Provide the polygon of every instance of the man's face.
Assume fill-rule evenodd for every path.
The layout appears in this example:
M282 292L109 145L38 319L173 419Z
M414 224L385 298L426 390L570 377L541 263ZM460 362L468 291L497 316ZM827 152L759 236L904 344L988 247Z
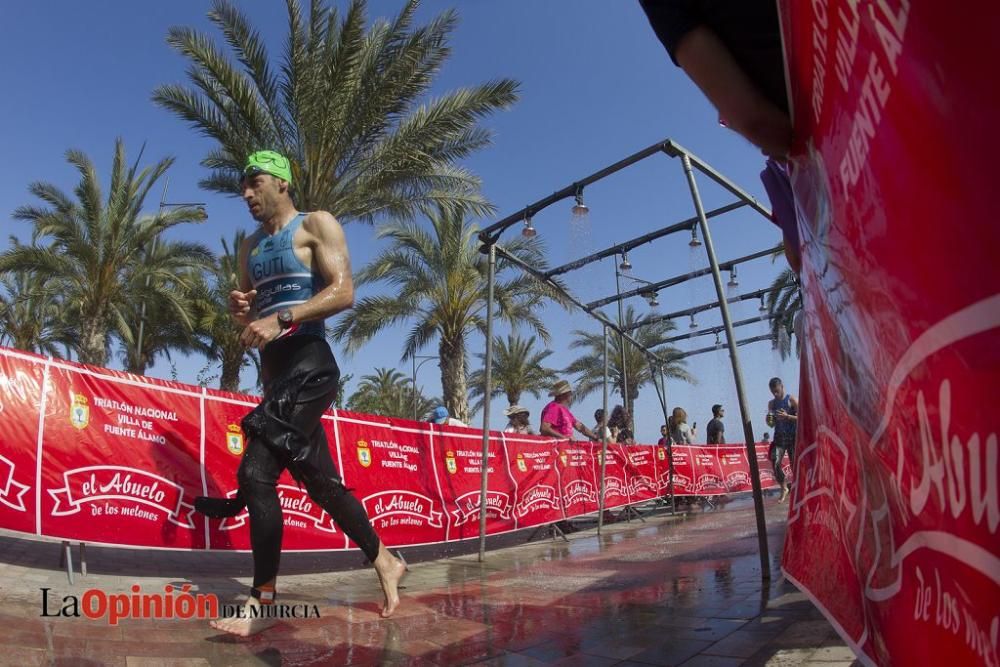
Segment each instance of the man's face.
M777 399L781 399L784 395L783 383L777 383L771 390L772 395Z
M525 412L515 413L512 417L514 422L515 423L521 425L526 424L528 420L529 414Z
M660 431L660 432L662 436L666 436L668 432L668 428L665 426L661 426Z
M723 419L725 415L725 410L724 408L720 408L718 412L718 417L719 419Z
M287 190L283 189L283 181L267 173L259 173L251 176L245 176L241 183L241 195L248 207L251 216L260 223L272 218L277 210L279 200Z

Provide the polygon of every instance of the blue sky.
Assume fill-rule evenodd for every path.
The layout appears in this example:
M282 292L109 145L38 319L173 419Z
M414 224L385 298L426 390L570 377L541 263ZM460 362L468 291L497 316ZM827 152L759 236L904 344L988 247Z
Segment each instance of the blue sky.
M713 108L666 55L636 2L607 0L485 1L450 2L427 0L418 15L422 22L455 5L461 21L451 40L453 55L436 80L432 94L501 76L521 81L519 104L484 123L495 132L494 144L465 163L482 178L484 194L498 207L496 217L478 222L481 227L659 140L670 136L766 203L758 175L764 162L757 149L719 125ZM115 137L122 136L133 159L145 141L145 163L171 155L177 160L170 172L168 201L206 201L209 221L185 231L218 251L235 229L255 225L237 200L198 190L197 181L205 174L198 162L212 146L181 121L151 104L151 92L159 84L185 81L186 61L167 46L165 36L169 25L193 25L221 39L206 21L208 2L147 3L95 0L88 2L50 1L9 5L1 30L8 53L18 55L0 70L0 113L4 126L5 159L0 160L0 222L5 233L27 238L29 227L9 217L17 206L33 202L26 188L34 180L50 181L70 191L77 180L63 153L71 147L87 152L107 180ZM694 215L679 161L656 156L589 187L585 196L592 213L585 225L571 226L570 202L557 204L534 218L552 266ZM726 404L730 440L742 440L727 354L722 350L690 358L687 365L699 383L668 382L668 404L684 406L703 435L713 402ZM740 348L756 434L764 430L768 377L781 374L790 392L797 393L797 362L780 362L765 342ZM720 261L775 245L781 239L777 229L749 210L741 210L716 219L712 232ZM639 248L630 255L636 277L657 282L705 265L704 253L692 254L683 234ZM358 379L376 367L396 367L409 374L410 362L400 362L402 329L387 331L350 358L335 347L343 369ZM600 330L594 319L552 307L544 312L552 334L550 367L563 368L574 358L569 346L572 329ZM262 0L243 4L254 25L261 29L275 58L282 52L286 21L283 1ZM589 301L615 293L614 263L606 259L566 277L574 293ZM661 292L659 312L669 312L714 299L710 280L702 279ZM662 419L652 387L645 387L635 410L638 440L654 442ZM353 264L362 267L383 247L370 227L350 223L346 228ZM784 265L766 258L739 267L740 293L767 286ZM174 357L179 380L192 382L205 363L201 357ZM422 366L417 380L427 393L440 394L440 382L434 360ZM730 197L704 178L698 181L707 209L730 202ZM602 398L596 393L573 408L588 425ZM402 2L389 0L369 3L369 15L395 15ZM734 320L756 316L757 302L746 302L734 311ZM546 399L524 398L535 424ZM681 350L713 344L712 336L679 343ZM765 332L763 323L737 329L740 338ZM492 409L491 424L504 424L501 398ZM169 378L171 367L161 362L149 374ZM700 326L719 324L717 314L697 317ZM642 298L628 300L642 313L651 310ZM469 341L470 352L483 351L482 338ZM678 323L678 333L687 332L687 320ZM242 386L254 384L248 373ZM155 208L159 193L147 203ZM436 355L436 345L422 352Z

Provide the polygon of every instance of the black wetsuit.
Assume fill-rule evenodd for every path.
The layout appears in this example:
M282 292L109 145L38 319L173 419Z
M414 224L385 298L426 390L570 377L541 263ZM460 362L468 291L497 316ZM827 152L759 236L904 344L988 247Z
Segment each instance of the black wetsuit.
M277 490L277 481L285 468L374 563L380 542L361 503L344 486L330 454L321 418L337 396L340 372L326 339L314 332L323 332L322 322L308 322L266 345L261 354L261 376L264 392L263 400L241 423L248 443L237 473L239 492L233 500L199 497L194 506L210 517L236 516L246 506L249 512L251 545L254 558L254 589L276 578L281 552L283 518ZM261 313L306 301L321 286L295 256L291 238L305 216L301 214L272 237L259 232L251 240L254 249L248 262Z
M276 484L285 467L373 563L378 554L379 540L362 505L344 485L331 457L326 436L319 420L336 396L340 372L329 346L323 339L307 335L287 337L268 344L261 354L264 400L241 422L249 441L237 473L239 492L233 500L199 498L195 506L205 514L215 517L234 516L246 506L249 512L251 545L254 558L254 588L276 578L280 560L283 520Z

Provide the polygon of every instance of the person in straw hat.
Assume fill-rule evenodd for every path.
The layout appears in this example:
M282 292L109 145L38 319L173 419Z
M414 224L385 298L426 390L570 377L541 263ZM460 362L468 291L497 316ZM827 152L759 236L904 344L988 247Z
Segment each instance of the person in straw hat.
M529 419L530 413L528 409L516 404L510 406L505 410L505 414L510 419L503 432L522 434L529 434L534 435L534 431L529 424Z
M542 410L540 431L541 435L562 439L570 438L574 429L585 435L591 440L598 440L594 432L574 417L568 406L572 398L572 389L567 380L561 380L555 383L549 394L554 399Z

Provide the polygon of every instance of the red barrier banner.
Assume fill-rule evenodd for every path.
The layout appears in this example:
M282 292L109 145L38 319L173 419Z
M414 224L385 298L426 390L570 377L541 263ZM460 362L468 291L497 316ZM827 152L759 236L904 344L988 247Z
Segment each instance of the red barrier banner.
M113 371L53 363L48 366L48 387L44 420L40 487L41 533L68 539L138 546L168 544L176 548L197 549L205 547L202 519L194 513L193 499L201 485L200 460L200 392L175 383L149 381Z
M673 469L674 469L672 482L674 495L694 495L694 476L693 462L689 446L672 446ZM667 493L671 479L669 467L670 463L666 454L667 450L664 446L659 452L657 458L657 467L661 493Z
M346 484L360 500L383 542L391 546L435 543L447 540L448 516L443 500L438 468L448 464L445 460L428 455L432 450L432 434L430 425L337 410L335 420L341 460L339 464ZM469 446L475 446L475 442L469 440Z
M34 491L36 475L37 449L41 446L39 435L43 392L42 388L46 377L44 359L32 355L11 353L0 357L0 430L4 444L0 451L0 525L20 532L35 533L38 529L36 499Z
M686 448L690 456L695 474L692 492L696 495L719 495L727 493L724 474L715 446L708 447L688 446Z
M630 504L630 500L625 473L626 458L621 446L616 444L609 444L607 448L607 455L604 470L605 479L604 484L605 508L614 508ZM590 445L592 451L593 473L595 479L599 481L602 469L602 445L598 444Z
M995 162L1000 146L996 125L1000 88L993 84L1000 55L1000 13L994 3L978 3L972 12L929 0L880 0L864 3L780 2L796 140L791 161L803 261L801 278L805 309L797 464L782 570L816 602L865 664L1000 664L1000 538L1000 469L997 444L1000 416L992 399L1000 394L1000 228L994 220Z
M482 470L482 433L470 428L433 426L433 450L437 466L437 471L448 521L447 540L466 539L479 536ZM486 523L488 534L495 534L513 530L515 526L513 511L515 500L514 482L507 473L508 466L506 453L500 433L492 432L489 443L487 468Z
M660 495L657 491L656 448L644 445L634 445L621 448L625 464L625 473L629 497L633 503L642 502L654 499Z
M551 444L537 437L521 436L503 433L503 439L508 467L508 473L515 485L514 517L517 527L541 525L558 521L563 518L561 494L559 489L556 468L559 462L557 449Z
M238 493L237 472L249 442L239 426L259 399L146 378L0 349L0 416L4 436L0 456L0 527L51 537L112 545L178 549L249 550L249 517L245 508L234 517L210 521L193 511L197 495L234 498ZM381 539L390 546L430 544L479 536L482 435L480 431L333 410L323 417L322 425L335 466L364 507ZM487 505L487 532L494 534L597 512L602 445L492 432L489 443ZM611 509L665 495L664 448L611 443L607 451L606 503ZM283 514L283 547L288 550L337 550L355 546L287 471L279 478L276 489ZM692 462L703 457L713 476L724 466L716 447L679 447L674 449L679 468L695 479L699 472ZM746 486L730 474L720 492L742 492ZM677 495L692 492L678 486Z
M563 509L566 517L582 515L598 511L598 477L594 474L593 457L590 444L568 441L559 441L556 446L558 461L557 469Z

